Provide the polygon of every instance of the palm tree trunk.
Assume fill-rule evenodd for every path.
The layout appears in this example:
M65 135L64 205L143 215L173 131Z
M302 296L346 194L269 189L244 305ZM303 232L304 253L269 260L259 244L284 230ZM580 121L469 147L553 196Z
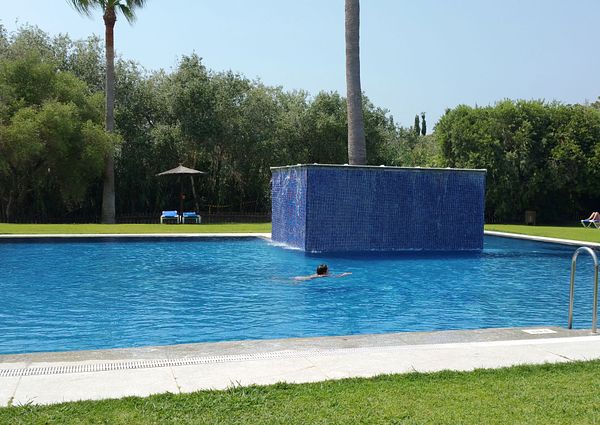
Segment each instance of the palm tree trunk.
M116 20L115 8L107 7L104 14L105 30L106 71L106 105L105 110L106 130L109 132L114 132L114 88L115 84L114 65L114 27ZM103 194L102 205L102 223L109 224L115 223L115 181L114 158L114 152L110 152L107 156L105 163Z
M5 218L7 223L9 223L11 218L11 210L13 198L13 191L11 190L10 189L9 193L6 206L5 209Z
M193 196L195 208L195 212L199 214L200 210L199 211L199 206L197 197L193 175L190 174L190 178L192 190L192 194Z
M362 103L360 76L359 33L360 13L359 0L345 0L345 31L346 53L347 108L348 122L348 149L349 163L352 165L362 165L366 164L366 147Z

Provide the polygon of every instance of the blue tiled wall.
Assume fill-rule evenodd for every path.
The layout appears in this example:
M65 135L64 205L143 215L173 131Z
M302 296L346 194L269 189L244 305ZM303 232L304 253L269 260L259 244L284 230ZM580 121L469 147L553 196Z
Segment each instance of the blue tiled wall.
M483 244L485 171L477 170L424 169L409 168L301 165L303 166L273 168L272 200L273 240L312 252L416 250L440 251L482 250Z

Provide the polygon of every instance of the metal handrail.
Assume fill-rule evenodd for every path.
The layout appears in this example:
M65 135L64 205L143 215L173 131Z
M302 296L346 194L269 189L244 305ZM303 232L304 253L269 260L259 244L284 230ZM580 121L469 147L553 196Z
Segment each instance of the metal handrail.
M572 256L572 262L570 282L570 300L569 307L568 328L572 330L574 299L574 285L576 266L576 262L579 254L582 250L588 253L592 256L594 263L594 283L593 306L592 329L593 334L597 332L597 315L598 285L598 272L599 266L598 259L595 252L590 247L579 247Z

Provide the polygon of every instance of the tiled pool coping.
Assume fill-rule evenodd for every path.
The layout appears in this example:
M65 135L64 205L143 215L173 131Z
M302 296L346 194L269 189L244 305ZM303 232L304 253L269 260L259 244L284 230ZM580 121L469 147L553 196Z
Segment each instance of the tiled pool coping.
M589 330L569 330L554 327L529 329L518 328L406 333L210 343L104 350L0 355L0 406L27 404L48 404L66 401L113 398L136 395L141 396L165 392L180 393L208 389L221 389L236 385L269 384L280 382L298 383L355 377L367 377L387 373L427 372L447 369L456 370L472 370L476 368L494 368L522 364L537 364L596 359L600 358L600 335L591 334ZM0 239L146 238L271 237L266 233L134 234L0 235ZM485 235L500 236L573 245L600 246L595 243L486 231Z

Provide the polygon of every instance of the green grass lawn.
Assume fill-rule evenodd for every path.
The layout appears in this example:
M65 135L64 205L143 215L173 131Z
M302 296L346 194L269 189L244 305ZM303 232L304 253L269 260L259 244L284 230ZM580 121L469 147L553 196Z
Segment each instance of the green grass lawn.
M484 229L489 230L530 235L535 236L541 236L566 239L600 243L600 230L593 228L585 228L581 226L575 227L541 226L513 225L499 225L486 225Z
M0 234L88 234L131 234L154 233L258 233L271 233L271 223L238 223L216 224L118 224L111 225L99 224L12 224L0 223Z
M36 407L31 405L0 409L0 423L5 424L226 424L515 424L591 424L600 422L600 361L593 362L535 366L524 366L495 370L480 370L473 372L444 372L429 374L388 375L370 379L352 379L300 385L280 384L264 387L236 388L224 391L207 391L181 395L164 394L143 398L126 398L117 400L91 401Z

